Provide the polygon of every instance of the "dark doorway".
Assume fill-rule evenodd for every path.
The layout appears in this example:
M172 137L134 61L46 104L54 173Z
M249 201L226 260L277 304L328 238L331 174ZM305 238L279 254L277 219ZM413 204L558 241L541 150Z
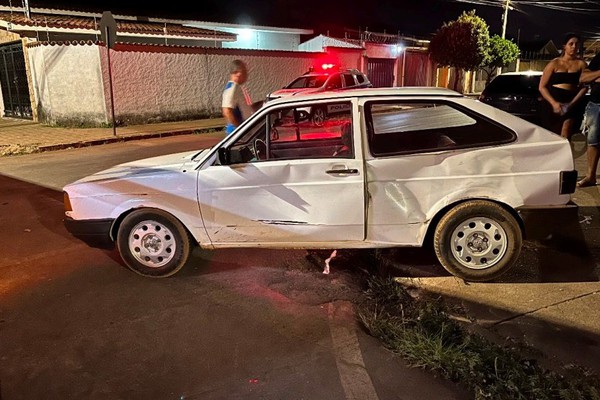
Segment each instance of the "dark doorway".
M4 112L5 116L19 118L32 119L32 110L29 92L22 42L14 42L12 43L0 45L0 87L2 91L2 96L4 104Z
M394 83L394 73L395 59L369 58L368 61L368 77L374 87L392 87Z

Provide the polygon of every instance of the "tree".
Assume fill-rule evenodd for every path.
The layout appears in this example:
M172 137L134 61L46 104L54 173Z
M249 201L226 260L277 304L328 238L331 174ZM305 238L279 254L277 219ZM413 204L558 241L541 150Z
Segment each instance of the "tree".
M457 74L457 78L454 83L454 90L456 90L459 82L462 70L472 71L478 69L487 61L489 44L490 40L488 26L483 19L475 15L475 10L468 12L463 12L456 21L452 21L444 24L436 33L432 39L429 48L433 61L441 66L452 67L456 68Z
M516 61L520 54L520 51L517 45L511 41L503 38L497 35L495 35L490 38L490 44L488 56L486 60L482 66L482 70L486 73L486 87L498 68L504 67L513 62Z

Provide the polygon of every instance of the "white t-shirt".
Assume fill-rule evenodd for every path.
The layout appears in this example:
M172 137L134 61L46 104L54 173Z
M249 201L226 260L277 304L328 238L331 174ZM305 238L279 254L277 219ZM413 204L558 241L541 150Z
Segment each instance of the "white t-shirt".
M245 87L229 80L223 92L222 105L223 108L229 108L233 109L236 116L240 121L244 121L253 114L252 103L250 96Z

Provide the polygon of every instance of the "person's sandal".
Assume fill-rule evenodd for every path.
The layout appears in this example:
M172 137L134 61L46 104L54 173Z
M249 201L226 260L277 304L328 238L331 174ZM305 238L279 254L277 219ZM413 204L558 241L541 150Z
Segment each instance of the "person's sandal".
M578 182L576 183L577 188L583 188L587 187L596 186L597 184L597 182L589 180L588 178L584 178Z

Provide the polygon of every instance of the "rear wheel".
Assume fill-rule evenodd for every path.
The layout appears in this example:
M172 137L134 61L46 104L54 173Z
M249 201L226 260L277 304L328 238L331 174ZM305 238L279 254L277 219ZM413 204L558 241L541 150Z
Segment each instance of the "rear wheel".
M314 124L319 126L323 125L327 116L325 108L321 107L315 107L312 111L311 115L311 119Z
M442 217L436 228L434 238L434 246L437 257L444 268L454 275L468 281L488 281L496 278L508 271L516 262L522 246L522 233L518 223L512 214L497 204L492 202L481 200L472 200L460 204L452 209Z
M187 231L179 221L171 215L158 209L139 209L127 215L120 225L117 236L117 244L119 252L126 265L133 271L141 275L149 277L168 277L178 272L183 266L190 255L192 246L190 237Z

